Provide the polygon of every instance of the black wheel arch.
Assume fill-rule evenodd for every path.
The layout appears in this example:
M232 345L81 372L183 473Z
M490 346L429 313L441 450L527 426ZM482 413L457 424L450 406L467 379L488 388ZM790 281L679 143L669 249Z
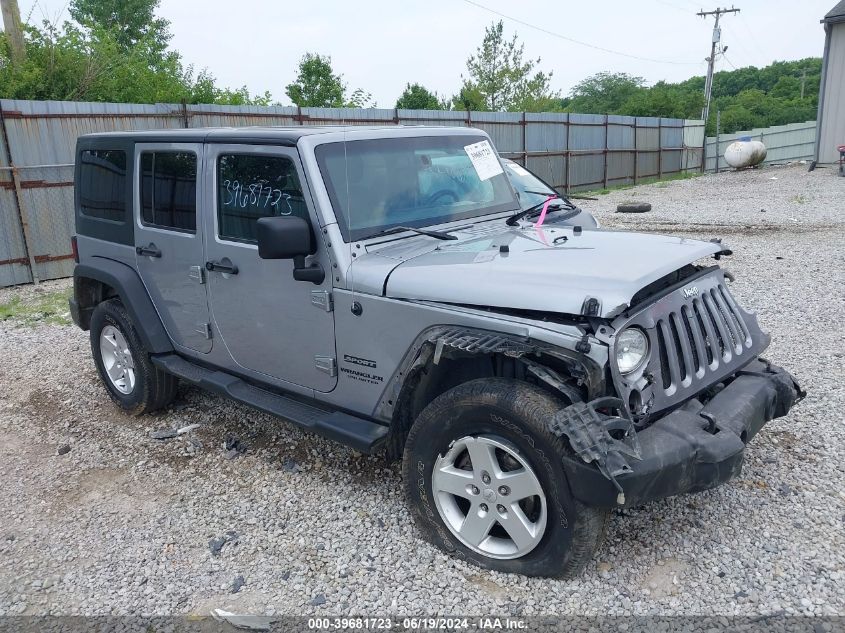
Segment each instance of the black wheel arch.
M559 349L519 336L460 326L436 326L427 329L418 336L385 388L374 416L390 425L390 432L386 444L388 461L401 459L408 432L420 412L438 396L459 385L476 379L497 377L532 382L555 395L572 401L596 397L604 388L604 372L595 362L578 352ZM559 384L552 385L532 372L538 367L561 379Z
M173 351L173 345L168 335L148 293L136 271L127 265L112 259L94 257L95 263L76 264L74 271L74 293L71 308L78 326L87 331L90 326L90 317L93 310L99 303L112 297L118 296L133 321L144 346L151 353L164 353Z

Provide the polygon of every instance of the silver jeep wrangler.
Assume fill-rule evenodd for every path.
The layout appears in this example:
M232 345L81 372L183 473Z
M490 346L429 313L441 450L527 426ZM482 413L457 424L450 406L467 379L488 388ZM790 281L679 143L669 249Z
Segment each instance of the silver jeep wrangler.
M731 254L721 243L599 229L590 216L546 186L518 180L529 172L500 160L483 130L440 127L298 127L125 132L82 136L77 147L74 321L90 334L94 362L113 401L135 415L168 406L181 380L248 404L361 451L402 459L407 498L421 532L443 550L490 569L534 575L569 577L581 571L599 545L610 510L673 495L710 489L739 475L746 443L771 419L784 415L804 394L788 373L760 358L770 339L727 290L730 274L705 261Z

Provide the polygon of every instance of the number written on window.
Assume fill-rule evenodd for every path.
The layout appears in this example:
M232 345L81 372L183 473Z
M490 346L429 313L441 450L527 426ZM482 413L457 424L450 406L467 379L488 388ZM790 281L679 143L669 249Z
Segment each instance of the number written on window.
M292 161L287 157L240 154L225 154L218 157L217 172L217 188L218 234L223 239L247 242L256 242L256 221L262 217L294 215L308 219L307 211L298 175Z

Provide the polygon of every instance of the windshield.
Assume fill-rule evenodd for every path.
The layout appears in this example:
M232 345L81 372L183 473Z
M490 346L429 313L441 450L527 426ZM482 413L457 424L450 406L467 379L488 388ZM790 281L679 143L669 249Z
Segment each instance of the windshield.
M518 204L500 164L488 140L478 135L443 136L394 138L329 143L318 146L315 151L319 167L332 203L340 229L346 240L356 240L370 237L396 226L423 227L493 213L516 210Z
M530 208L544 202L548 196L539 194L546 193L549 195L557 195L556 191L536 176L517 163L508 159L503 159L507 174L514 188L518 194L520 207L523 210Z

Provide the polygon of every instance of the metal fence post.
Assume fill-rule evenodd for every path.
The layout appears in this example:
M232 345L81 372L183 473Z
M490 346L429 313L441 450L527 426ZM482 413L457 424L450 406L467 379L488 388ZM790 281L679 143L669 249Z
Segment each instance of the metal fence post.
M37 272L35 255L33 247L34 241L32 237L28 220L28 215L22 193L22 189L19 171L17 167L12 166L11 169L20 221L23 233L25 249L29 263L32 278L34 284L38 284L40 280Z
M663 129L662 122L662 117L658 117L658 179L662 181L663 171L663 153L662 130Z
M715 172L719 174L720 168L720 110L717 110L716 117L716 129L715 162Z
M635 186L638 181L638 164L639 160L638 139L638 118L634 116L634 150L633 148L634 155L633 178L633 182Z
M570 145L570 138L571 116L568 112L566 115L565 128L565 143L566 147L565 152L565 192L568 194L571 190L571 185L570 181L571 177L571 159L572 157Z
M609 133L609 115L605 113L604 129L605 133L604 138L604 161L603 184L603 188L607 190L608 184L608 167Z
M6 157L11 171L15 195L15 199L17 214L22 230L24 242L24 248L29 264L31 276L34 284L38 284L40 280L37 272L35 255L33 247L34 243L31 234L24 202L19 172L12 158L11 147L7 131L5 118L3 114L2 105L0 105L0 128L4 145L6 149Z
M522 123L522 134L523 166L527 167L527 159L528 155L527 144L527 126L526 113L524 110L522 113L521 125Z

